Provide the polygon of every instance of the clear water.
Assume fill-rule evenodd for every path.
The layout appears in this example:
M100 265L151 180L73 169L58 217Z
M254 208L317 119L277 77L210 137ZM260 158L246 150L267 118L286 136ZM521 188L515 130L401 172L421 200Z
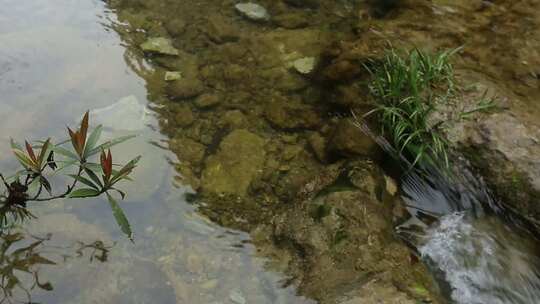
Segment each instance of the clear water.
M137 133L138 138L116 149L116 153L127 159L139 154L144 155L133 184L125 184L128 198L121 203L135 230L135 244L130 243L116 227L107 203L100 199L61 201L31 207L39 218L3 241L1 267L3 271L0 298L6 296L5 302L60 303L306 303L313 302L295 295L295 289L281 287L282 276L264 269L265 260L258 258L247 234L222 228L203 219L184 198L188 188L173 184L175 155L155 145L163 140L151 111L145 109L146 117L138 123L111 128L108 136ZM99 0L32 0L26 1L0 0L0 86L2 110L0 114L0 169L7 171L14 169L14 160L8 148L9 136L18 139L38 139L48 135L63 139L66 124L73 125L86 110L107 108L123 98L135 100L143 107L147 102L145 84L129 67L119 37L109 28L115 18ZM115 121L114 117L101 117L106 121ZM126 114L124 107L119 113Z

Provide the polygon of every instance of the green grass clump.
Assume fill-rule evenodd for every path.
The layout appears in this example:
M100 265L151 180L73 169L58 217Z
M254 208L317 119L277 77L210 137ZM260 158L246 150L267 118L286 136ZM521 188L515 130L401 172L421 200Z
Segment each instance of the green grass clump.
M382 60L370 62L366 67L373 77L369 85L370 92L376 102L376 108L367 114L377 114L381 124L382 134L387 138L398 152L411 160L411 167L420 162L449 168L448 157L449 144L437 129L439 125L435 123L430 119L436 108L436 104L450 97L454 92L453 69L449 59L458 49L443 52L432 55L423 52L417 49L407 52L399 53L393 49L388 51Z

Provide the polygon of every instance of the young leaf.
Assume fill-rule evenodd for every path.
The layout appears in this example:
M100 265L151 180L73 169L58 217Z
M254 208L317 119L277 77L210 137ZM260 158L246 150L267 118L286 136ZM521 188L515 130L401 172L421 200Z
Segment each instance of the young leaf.
M40 153L38 159L38 164L40 168L43 166L43 161L45 158L45 157L49 152L50 138L48 138L43 144L41 148Z
M122 232L127 235L127 236L133 243L133 234L128 220L123 211L120 207L115 199L108 193L106 193L107 195L108 200L110 204L112 211L117 223L121 229Z
M70 193L69 196L71 198L82 198L93 197L97 196L101 194L101 192L97 190L89 188L80 188Z
M100 158L102 170L104 174L103 180L106 185L108 184L112 173L112 157L110 149L109 149L107 154L106 155L104 150L103 150L100 156Z
M84 116L81 122L81 126L79 130L80 135L79 142L81 150L82 153L85 146L86 141L87 137L87 133L89 122L88 124L89 118L89 111L87 111L84 115Z
M37 159L33 149L31 145L26 141L25 142L26 149L28 153L28 154L33 162L36 163L37 163Z
M79 156L82 156L82 150L79 145L80 141L79 136L80 138L80 135L78 131L74 132L68 127L67 130L68 128L69 135L71 139L72 145L75 150Z

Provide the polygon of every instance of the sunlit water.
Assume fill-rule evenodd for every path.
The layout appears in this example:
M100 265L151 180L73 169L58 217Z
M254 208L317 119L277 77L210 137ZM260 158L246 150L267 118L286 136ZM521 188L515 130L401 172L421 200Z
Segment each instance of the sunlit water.
M20 261L19 267L4 275L0 297L7 296L11 300L53 303L307 303L312 301L296 296L293 289L280 287L281 276L264 269L264 260L257 258L246 234L221 228L205 220L184 199L187 188L173 184L175 156L158 146L163 137L159 132L152 112L145 107L147 103L144 82L133 73L124 60L124 49L115 33L107 28L115 19L101 1L43 0L0 0L0 86L2 110L0 114L0 163L2 171L13 170L15 162L8 148L9 137L35 139L52 136L63 140L66 124L73 125L86 110L102 109L92 113L110 125L106 137L137 133L137 138L112 151L117 157L126 160L140 154L143 158L132 183L123 185L129 196L121 203L135 230L135 244L130 243L117 228L107 203L101 199L59 201L31 207L38 218L8 240L4 240L3 253L10 257L1 266L6 271L9 262ZM120 109L121 118L107 117L119 100L144 111L138 124L126 121L126 109Z

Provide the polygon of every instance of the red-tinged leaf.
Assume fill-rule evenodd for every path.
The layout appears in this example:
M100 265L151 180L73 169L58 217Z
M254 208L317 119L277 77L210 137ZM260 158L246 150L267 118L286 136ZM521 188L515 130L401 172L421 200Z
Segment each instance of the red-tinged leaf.
M43 165L43 162L48 151L49 150L50 138L48 138L43 144L41 148L40 153L38 159L38 163L40 167Z
M28 154L33 162L36 163L37 163L37 159L33 149L31 145L26 141L25 142L26 149L28 153Z
M80 147L83 148L86 142L87 136L88 127L89 123L89 111L87 111L84 116L81 122L81 126L79 131L80 133L80 143L81 143Z
M68 131L70 136L73 147L79 156L81 156L80 150L78 144L79 146L79 139L78 141L79 133L77 132L73 132L68 126Z
M109 181L112 173L112 158L109 149L108 155L105 154L105 151L102 151L100 158L102 170L104 174L103 178L106 185Z

